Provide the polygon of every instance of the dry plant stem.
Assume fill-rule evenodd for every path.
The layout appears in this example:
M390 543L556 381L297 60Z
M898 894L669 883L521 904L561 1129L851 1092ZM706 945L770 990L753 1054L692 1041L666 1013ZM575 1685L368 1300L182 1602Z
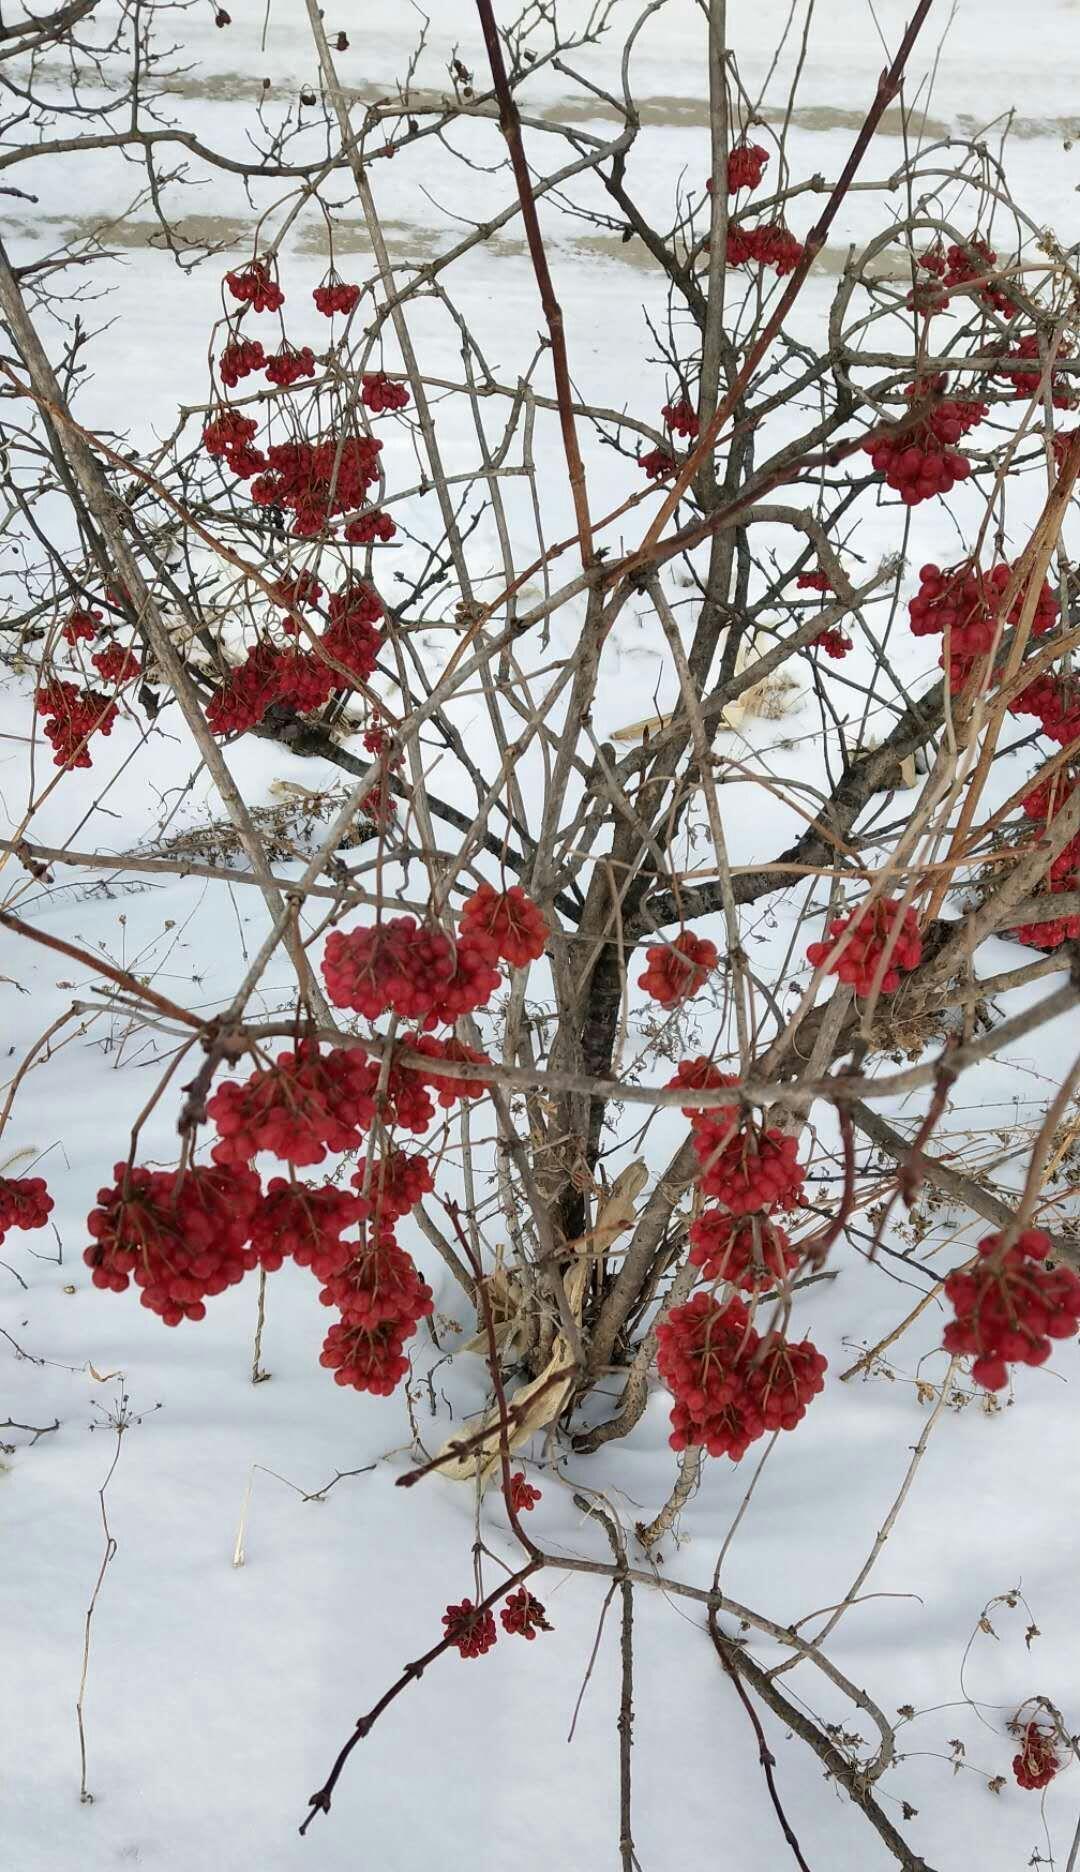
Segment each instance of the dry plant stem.
M122 988L137 1001L141 1001L188 1028L204 1029L205 1023L138 980L127 971L118 968L104 959L47 932L35 928L9 912L0 911L0 925L23 937L77 962L92 973L104 976Z
M622 1604L620 1643L621 1686L618 1725L619 1747L620 1833L620 1856L623 1872L640 1872L632 1835L633 1665L633 1586L627 1575L627 1557L624 1539L615 1515L606 1513L594 1502L576 1493L573 1498L576 1506L592 1518L599 1520L611 1545L617 1570L612 1581L611 1593L618 1585Z
M126 1427L125 1401L122 1396L118 1399L116 1423L116 1444L106 1476L98 1492L98 1496L104 1539L104 1548L101 1564L85 1614L83 1647L79 1687L76 1709L80 1759L80 1802L91 1803L94 1797L88 1790L85 1719L85 1699L89 1665L92 1620L107 1569L117 1551L117 1544L110 1530L105 1498L108 1487L119 1461L123 1434Z
M920 1167L926 1180L944 1194L955 1198L1001 1230L1015 1228L1017 1211L973 1179L923 1151L920 1158ZM911 1147L910 1143L870 1107L855 1100L851 1106L852 1116L859 1130L899 1162L905 1162ZM1048 1230L1050 1235L1053 1259L1080 1271L1080 1244Z
M563 315L554 291L533 194L533 186L523 148L520 120L509 84L491 0L475 0L500 113L500 127L505 137L521 206L524 227L549 334L564 451L584 569L590 568L595 559L583 461L580 453L573 410L573 396L566 349Z
M681 1453L676 1482L667 1501L649 1524L637 1524L635 1531L642 1548L648 1553L670 1529L678 1515L699 1486L704 1452L699 1445L690 1445Z
M933 1408L924 1425L899 1490L876 1536L870 1552L844 1597L812 1641L817 1645L823 1644L857 1598L878 1559L904 1505L924 1456L932 1433L948 1403L958 1365L954 1357L950 1362ZM774 1679L792 1666L790 1661L777 1666L769 1675Z
M875 1798L862 1770L850 1762L833 1740L778 1688L748 1654L744 1647L734 1643L721 1632L716 1611L711 1609L709 1617L710 1634L718 1655L730 1673L735 1671L791 1731L807 1743L822 1762L828 1774L842 1786L873 1826L904 1872L935 1872L934 1868L910 1849Z
M709 1628L722 1666L730 1678L753 1728L758 1745L759 1759L765 1777L770 1798L782 1831L801 1872L810 1872L780 1800L774 1777L775 1759L770 1750L760 1721L738 1671L730 1660L727 1646L719 1640L715 1610L709 1609Z
M254 1338L251 1372L251 1381L253 1385L258 1385L271 1377L271 1373L263 1368L261 1363L262 1341L265 1320L266 1268L260 1268L259 1273L256 1326Z

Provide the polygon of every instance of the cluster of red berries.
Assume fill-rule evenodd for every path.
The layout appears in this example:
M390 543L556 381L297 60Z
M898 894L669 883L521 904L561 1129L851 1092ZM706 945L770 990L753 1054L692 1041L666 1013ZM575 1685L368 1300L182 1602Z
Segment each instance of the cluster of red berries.
M114 1167L114 1186L101 1189L87 1224L94 1243L83 1253L96 1287L124 1292L132 1280L141 1289L141 1303L171 1326L205 1317L205 1300L239 1281L258 1259L250 1244L251 1227L260 1192L255 1172L236 1166L191 1168L184 1171L153 1171L120 1163Z
M930 433L921 441L912 440L912 432L894 438L879 432L861 445L870 458L875 471L883 474L886 484L899 494L905 505L913 506L936 495L948 493L956 483L967 478L971 472L971 462L965 455L944 446Z
M497 1630L492 1612L474 1607L470 1599L466 1598L458 1605L448 1605L442 1619L447 1637L464 1658L478 1657L490 1651L497 1641ZM538 1631L550 1632L553 1628L546 1618L545 1607L523 1587L508 1595L500 1611L500 1620L506 1633L521 1635L533 1641Z
M269 267L264 261L254 260L242 271L225 273L225 282L232 296L242 303L249 305L254 312L278 311L285 302L285 295L272 275Z
M779 278L792 272L804 257L804 246L780 223L760 224L749 228L740 222L731 222L728 227L726 256L728 265L738 267L753 265L772 268Z
M61 635L64 641L73 647L81 640L93 641L97 634L98 626L103 622L103 614L95 609L76 607L69 614L61 631Z
M420 1319L433 1312L433 1297L406 1251L400 1248L388 1227L369 1232L343 1270L331 1276L319 1294L323 1303L338 1308L342 1317L329 1330L319 1359L323 1367L333 1371L336 1384L387 1397L409 1370L404 1347L415 1331Z
M809 572L802 572L797 576L796 589L806 589L824 593L832 590L831 583L826 573L820 569Z
M328 625L322 637L322 646L326 654L357 683L366 683L374 670L383 639L379 626L384 616L384 607L378 594L370 584L356 579L330 598L328 608ZM335 674L334 688L346 688L348 683Z
M258 426L254 418L245 417L238 411L227 408L220 409L206 422L202 434L203 446L212 458L223 460L230 472L241 479L249 479L266 466L266 457L253 446Z
M463 1659L484 1656L497 1642L497 1631L493 1614L490 1609L482 1611L475 1607L468 1597L458 1604L448 1605L442 1619L447 1638L455 1645Z
M823 1390L827 1361L808 1340L791 1345L776 1332L762 1340L752 1325L746 1305L734 1294L723 1306L710 1294L700 1290L687 1304L674 1308L657 1329L657 1369L673 1395L671 1446L678 1451L699 1444L712 1456L727 1455L738 1462L752 1443L771 1430L792 1429L801 1420L811 1399Z
M756 1124L749 1115L726 1107L717 1117L710 1112L692 1128L693 1145L701 1166L698 1177L698 1188L725 1206L732 1216L747 1216L758 1210L793 1209L802 1198L803 1170L798 1160L798 1139L776 1128Z
M974 234L962 245L953 242L944 251L939 241L919 258L918 265L941 282L939 286L917 285L907 303L928 315L947 307L950 290L964 286L995 270L998 255L981 236ZM989 280L984 280L977 291L984 303L1007 319L1014 317L1017 309L1006 295Z
M1080 1325L1080 1277L1069 1268L1043 1266L1053 1247L1045 1232L1027 1228L1007 1248L1002 1234L986 1236L978 1245L979 1262L970 1271L956 1270L945 1279L945 1291L957 1317L945 1327L943 1346L951 1353L975 1355L971 1374L976 1383L993 1391L1007 1384L1009 1364L1041 1365L1049 1357L1052 1341L1075 1336Z
M322 964L328 995L335 1005L349 1008L373 1021L390 1010L405 1019L416 1020L427 1030L486 1005L501 979L496 963L499 955L494 940L475 925L462 929L456 941L437 927L420 927L410 915L349 932L334 931L328 936Z
M313 300L319 312L330 319L336 311L348 316L353 312L361 296L361 288L357 285L344 282L331 270L325 282L313 290Z
M117 642L111 641L103 649L91 655L91 662L102 679L118 687L127 683L142 673L142 662L132 651L125 649Z
M951 689L963 687L977 660L988 655L1005 627L1018 624L1027 594L1021 587L1004 621L1000 615L1001 599L1014 571L1008 563L995 564L986 574L971 560L944 570L934 562L921 567L919 592L909 603L910 628L915 636L949 633L939 663L948 669ZM1059 613L1059 603L1045 579L1032 617L1031 634L1039 637L1053 628Z
M397 532L396 524L390 515L378 509L371 509L347 524L344 530L344 540L350 544L371 544L377 541L385 543L394 538Z
M500 1621L507 1633L520 1635L530 1641L534 1639L538 1631L550 1632L553 1628L546 1618L544 1606L523 1587L509 1595L500 1610Z
M280 387L290 387L299 380L313 377L315 373L315 358L311 347L304 346L298 350L285 340L277 351L266 361L265 372L268 381Z
M54 751L54 764L59 767L89 768L92 764L88 743L95 732L108 737L117 717L116 705L109 697L92 689L81 689L74 683L54 678L39 687L35 700L35 711L44 718L44 732Z
M266 368L267 361L263 346L258 340L238 338L226 345L219 359L219 372L223 385L229 388L235 388L241 379Z
M362 375L361 384L361 394L364 405L374 413L402 410L410 403L410 393L406 386L389 378L384 372Z
M1074 792L1078 783L1075 772L1063 769L1038 784L1021 802L1025 815L1047 830ZM1046 952L1080 936L1080 916L1052 916L1026 923L1011 932L1023 943ZM1052 862L1041 889L1047 900L1047 909L1052 911L1054 894L1074 891L1080 881L1080 834L1067 842Z
M1055 1729L1032 1719L1023 1728L1020 1734L1020 1748L1012 1763L1014 1776L1021 1789L1040 1790L1046 1787L1061 1769L1061 1763L1057 1751L1058 1737Z
M674 434L692 440L700 433L700 420L686 396L675 402L663 406L661 413L665 426Z
M323 531L333 515L363 506L368 488L378 480L378 455L382 445L377 439L364 435L329 437L319 442L295 441L273 444L248 472L254 475L250 495L257 505L286 509L294 514L292 532L295 537L310 537ZM235 473L237 456L234 450L227 462Z
M298 1265L309 1267L321 1281L327 1280L345 1268L354 1250L343 1238L345 1230L367 1215L367 1203L331 1185L311 1186L274 1176L268 1184L252 1220L251 1243L261 1268L274 1273L291 1257Z
M251 305L252 313L278 313L285 304L285 293L273 278L265 260L252 260L240 273L225 273L225 284L235 300L240 300L241 305Z
M719 961L719 954L715 944L684 930L673 944L655 945L646 949L647 967L638 980L638 986L664 1007L672 1007L697 994Z
M638 457L638 463L648 479L658 482L674 474L677 466L675 459L669 452L661 448L656 448Z
M55 1205L41 1177L15 1178L0 1177L0 1244L9 1229L32 1231L44 1226Z
M836 626L823 628L812 641L812 647L818 648L835 660L842 660L853 648L853 640L840 628Z
M1030 683L1008 705L1009 712L1019 715L1032 715L1038 719L1043 734L1063 747L1071 747L1080 742L1080 682L1073 676L1045 672Z
M512 1474L510 1480L510 1503L515 1513L530 1512L542 1498L542 1491L528 1484L524 1471Z
M891 995L900 986L901 973L917 969L923 953L915 910L892 898L882 898L865 907L830 921L826 939L808 945L807 958L815 969L822 966L854 988L857 994L864 997L875 991ZM837 953L840 939L846 937L843 953Z
M207 1112L219 1135L211 1154L220 1165L245 1165L264 1150L297 1167L323 1163L328 1151L335 1154L357 1148L375 1116L375 1094L379 1079L379 1066L362 1047L338 1048L322 1053L314 1041L301 1041L296 1050L280 1053L271 1068L253 1073L245 1082L223 1080L207 1103Z
M756 1292L782 1284L801 1259L784 1230L764 1216L741 1222L723 1209L706 1209L690 1226L690 1263L700 1269L704 1279L714 1283L725 1282L749 1292Z
M667 1082L668 1089L721 1090L738 1084L737 1076L722 1073L708 1058L700 1057L680 1061L675 1076ZM714 1110L714 1106L690 1106L682 1108L682 1114L694 1126L708 1119ZM724 1101L716 1101L717 1105L724 1106Z
M1009 360L1030 361L1031 369L1022 370L998 369L997 374L1012 384L1014 397L1032 398L1038 395L1044 374L1038 334L1030 333L1005 355ZM1056 368L1056 362L1072 356L1071 346L1065 340L1057 345L1055 364L1049 372L1052 406L1063 410L1075 407L1078 395L1070 386L1068 377Z
M409 1071L421 1086L434 1092L440 1107L449 1111L457 1101L478 1098L491 1090L490 1083L479 1077L471 1078L445 1073L445 1065L455 1063L482 1066L492 1063L487 1055L453 1036L443 1040L430 1033L409 1035L404 1044L410 1050L442 1063L444 1070L442 1074Z
M433 1191L434 1183L430 1167L425 1157L391 1148L372 1160L370 1177L366 1158L361 1158L351 1180L355 1188L362 1193L377 1219L392 1222L409 1214L423 1196Z
M727 189L729 194L734 194L744 188L752 190L759 185L770 158L769 154L762 146L744 141L737 144L730 150L727 166Z
M262 721L272 705L292 706L299 714L322 706L335 688L336 677L330 665L314 654L280 649L267 642L259 642L248 652L243 663L235 667L207 703L207 721L213 733L221 736L244 733Z
M519 885L498 893L491 884L484 881L462 907L459 926L462 931L477 930L494 942L498 956L513 966L524 967L543 955L551 930L540 909Z

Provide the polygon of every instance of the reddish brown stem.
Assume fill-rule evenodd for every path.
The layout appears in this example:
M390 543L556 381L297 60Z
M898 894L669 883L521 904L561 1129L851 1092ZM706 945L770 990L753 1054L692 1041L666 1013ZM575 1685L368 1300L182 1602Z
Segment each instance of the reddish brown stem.
M573 395L566 350L563 315L554 290L543 242L531 179L523 147L520 120L509 82L491 0L477 0L477 7L500 114L500 126L507 143L521 208L526 237L549 333L561 430L583 564L587 568L594 564L595 556L584 469L573 414Z

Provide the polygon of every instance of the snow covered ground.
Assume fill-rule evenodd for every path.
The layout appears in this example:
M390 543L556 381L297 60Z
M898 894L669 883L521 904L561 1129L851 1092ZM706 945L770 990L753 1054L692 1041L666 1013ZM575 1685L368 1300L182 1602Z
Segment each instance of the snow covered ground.
M155 1083L156 1042L117 1019L68 1029L22 1085L3 1147L49 1179L58 1237L9 1235L0 1257L0 1420L60 1428L0 1454L0 1859L15 1872L203 1872L510 1867L600 1868L617 1864L617 1607L610 1613L571 1745L566 1738L603 1602L603 1584L573 1573L540 1581L554 1634L471 1663L445 1657L395 1705L352 1759L329 1815L300 1840L295 1828L357 1715L439 1634L442 1608L472 1590L473 1494L441 1479L395 1490L416 1435L432 1450L485 1394L480 1361L440 1362L474 1323L412 1222L401 1233L436 1289L436 1345L420 1334L409 1407L339 1390L316 1362L326 1320L312 1277L289 1266L270 1281L261 1359L269 1380L251 1384L255 1280L215 1301L204 1324L167 1333L128 1297L98 1294L81 1260L86 1215ZM910 1501L829 1653L900 1724L901 1762L881 1786L890 1813L936 1872L1008 1872L1068 1856L1080 1794L1076 1769L1039 1796L986 1787L1015 1753L1004 1722L1028 1695L1048 1695L1080 1729L1080 1641L1072 1606L1080 1496L1073 1341L994 1412L964 1392L936 1425ZM921 1292L898 1260L883 1274L845 1257L834 1281L803 1293L799 1324L829 1356L832 1380L798 1432L771 1455L724 1568L724 1589L782 1625L842 1600L898 1490L929 1410L917 1378L941 1379L940 1314L931 1307L880 1372L841 1385L837 1376L902 1317ZM644 1589L636 1595L634 1831L642 1872L737 1862L741 1872L774 1872L788 1852L765 1800L754 1737L691 1602ZM1075 238L1080 136L1071 72L1080 13L1070 0L1044 0L1024 15L1004 0L961 0L932 27L914 71L922 79L945 26L925 136L1012 122L1007 156L1014 193L1065 239ZM15 908L44 929L120 961L200 1012L225 1004L267 924L256 890L145 877L104 887L58 871L55 884L21 884ZM182 275L149 241L154 225L144 204L114 229L113 298L89 312L105 323L82 419L144 438L205 397L207 334L220 309L217 266ZM642 305L659 301L658 277L632 252L546 209L544 218L582 394L654 418L664 371L643 365ZM264 52L260 8L215 32L210 9L178 26L191 58L183 121L220 148L240 143L266 74L275 107L315 73L300 6L272 6ZM658 1389L633 1440L529 1474L544 1492L534 1531L547 1550L607 1557L572 1493L600 1488L630 1524L655 1513L672 1483L667 1396ZM79 786L61 786L34 816L33 838L126 851L148 835L191 767L189 746L121 724L96 763L95 778L117 775L85 829ZM885 60L872 11L862 0L830 0L816 23L803 95L822 102L795 115L792 162L834 175ZM645 117L662 127L656 199L707 164L698 8L672 0L642 38L636 81ZM787 1811L813 1872L874 1872L895 1862L811 1754L763 1712ZM470 261L456 290L498 377L512 382L541 322L532 277L516 231ZM1067 1020L987 1066L954 1100L950 1129L995 1123L1019 1145L1076 1052ZM400 255L439 250L507 184L469 186L433 153L427 171L379 171L380 200ZM67 171L34 166L38 208L8 207L11 240L73 242L130 197L130 175L106 155L85 158L75 205ZM90 982L59 957L4 936L0 974L10 1069ZM751 1473L717 1461L662 1552L664 1573L705 1586ZM601 735L666 705L656 644L629 611L610 650ZM351 32L342 74L365 96L383 93L401 69L414 21L409 9L378 0ZM0 808L8 837L27 800L26 691L0 696ZM246 742L229 755L247 798L265 802L275 779L325 786L333 770ZM474 67L482 59L472 8L449 0L431 23L426 81L437 88L451 48ZM729 7L746 83L761 81L787 6ZM231 265L251 232L241 192L218 188L189 211ZM731 813L732 863L779 849L797 821L780 803L767 818ZM877 225L856 195L802 315L819 317L845 246ZM80 1804L76 1714L87 1608L106 1550L111 1555L92 1617L85 1713L89 1804ZM851 1707L805 1664L782 1680L790 1695L850 1729ZM303 298L326 265L317 227L303 223L285 253L291 283ZM810 711L746 731L763 758L783 738L785 774L799 771L790 744L817 732ZM939 1209L931 1236L942 1272L976 1236L968 1217ZM633 464L601 454L590 470L598 504L614 506L634 483ZM143 1159L175 1157L175 1100L167 1094L143 1131ZM749 923L763 957L781 955L793 917L781 904ZM221 817L205 778L179 805L173 832ZM922 510L913 564L950 548L946 519ZM482 1507L486 1540L511 1563L516 1550L494 1495ZM421 307L416 335L453 366L452 332ZM659 1167L682 1133L677 1113L653 1124L646 1154ZM290 987L283 958L261 986L261 1005L276 1010ZM901 140L883 132L866 173L891 174ZM886 519L859 541L869 562L896 544ZM895 45L906 5L882 0L876 22ZM1016 949L990 944L979 958L987 973L1015 963ZM566 86L547 72L537 98L555 116ZM911 643L904 674L931 668L933 656ZM1024 1601L995 1607L980 1631L982 1608L1015 1587ZM556 652L576 628L570 614L553 631ZM587 69L613 81L601 52Z

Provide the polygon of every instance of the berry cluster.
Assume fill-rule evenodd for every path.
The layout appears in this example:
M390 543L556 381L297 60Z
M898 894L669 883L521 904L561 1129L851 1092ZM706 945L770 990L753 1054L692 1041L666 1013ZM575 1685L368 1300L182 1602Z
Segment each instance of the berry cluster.
M840 627L825 627L812 641L812 646L823 650L825 654L836 660L842 660L853 648L853 641Z
M293 1051L282 1052L269 1069L256 1072L245 1081L223 1081L207 1103L207 1112L219 1135L211 1154L218 1165L246 1165L263 1150L297 1167L322 1164L327 1154L356 1149L373 1121L380 1066L361 1048L337 1048L322 1054L315 1042L304 1041Z
M733 147L729 154L727 168L727 189L729 194L735 194L744 188L752 190L759 185L770 158L769 153L761 146L743 141Z
M315 356L310 347L305 346L298 350L287 341L283 341L277 352L266 361L265 372L268 381L280 387L290 387L299 380L313 377L315 373Z
M798 1161L798 1139L775 1128L755 1124L748 1114L725 1108L718 1117L706 1116L694 1126L692 1134L694 1148L701 1166L698 1179L699 1190L723 1204L733 1216L747 1216L758 1210L792 1209L802 1198L803 1170Z
M463 906L460 919L460 931L478 930L495 943L497 954L513 966L524 967L543 955L550 933L547 922L539 908L520 886L512 886L502 892L496 892L493 886L484 881Z
M251 485L251 496L256 505L281 508L294 514L292 532L295 537L310 537L323 531L334 515L363 506L368 488L378 479L381 442L367 435L331 436L319 442L295 441L273 444L248 472L255 475ZM227 456L228 465L238 474L236 450Z
M1034 680L1008 704L1009 712L1019 715L1033 715L1039 720L1041 729L1047 738L1064 747L1071 747L1080 741L1080 682L1073 676L1045 672Z
M550 1632L553 1628L546 1618L544 1606L528 1592L524 1586L509 1595L500 1610L500 1621L507 1633L520 1635L531 1641L536 1637L538 1631Z
M406 386L389 378L384 372L362 375L361 384L361 394L364 405L374 413L402 410L410 403L410 393Z
M482 1611L474 1607L470 1599L466 1598L458 1605L448 1605L442 1619L447 1638L455 1645L463 1658L471 1658L483 1655L493 1647L497 1640L497 1632L493 1614L490 1609Z
M92 641L96 638L98 627L103 620L103 615L99 610L77 607L70 612L61 631L62 640L73 647L81 640Z
M752 1325L746 1305L734 1294L722 1307L712 1295L700 1290L689 1302L673 1309L657 1329L657 1369L673 1395L671 1446L678 1450L699 1444L711 1455L727 1455L738 1462L752 1443L771 1430L795 1428L812 1398L823 1389L827 1361L808 1340L792 1346L777 1333L762 1341Z
M241 379L266 368L267 362L263 346L260 341L240 338L230 341L221 354L219 361L219 374L224 387L235 388Z
M804 257L804 246L780 223L769 223L748 227L740 222L731 222L728 227L726 256L728 265L734 267L756 265L762 268L771 267L779 278L791 273Z
M253 446L258 426L255 419L242 416L238 411L219 407L218 412L205 424L202 434L203 446L212 458L221 459L232 474L241 479L249 479L267 466L266 457Z
M242 271L225 273L225 283L233 297L242 303L249 305L254 312L278 311L285 302L285 295L272 275L268 263L255 259Z
M82 689L70 682L55 678L41 685L35 699L35 711L44 718L44 732L54 751L54 764L59 767L89 768L92 764L88 744L94 733L109 735L117 717L116 707L109 697L92 689Z
M369 1177L367 1159L362 1157L351 1180L355 1188L362 1193L377 1219L392 1222L408 1214L424 1196L433 1190L434 1184L429 1164L423 1156L391 1148L388 1152L373 1159Z
M344 540L350 544L371 544L377 541L385 543L394 538L397 532L396 524L390 515L378 509L370 509L347 524L344 530Z
M971 1271L956 1270L945 1280L945 1291L957 1317L945 1329L943 1345L950 1353L974 1355L973 1380L991 1391L1006 1385L1009 1364L1041 1365L1049 1357L1052 1340L1074 1337L1080 1325L1080 1276L1067 1268L1042 1266L1052 1249L1049 1237L1038 1229L1026 1229L1006 1248L1002 1234L988 1235L978 1245L979 1262Z
M697 437L700 430L700 421L688 399L684 396L676 402L662 406L661 415L665 425L672 433L691 440Z
M487 1055L453 1036L443 1041L429 1033L409 1035L404 1045L410 1050L446 1064L458 1063L481 1066L492 1063ZM420 1087L428 1088L435 1092L439 1106L449 1111L457 1101L477 1098L490 1091L490 1083L478 1078L468 1078L444 1073L440 1075L410 1070L410 1075Z
M706 1208L690 1226L690 1263L701 1270L703 1278L711 1282L726 1282L750 1293L783 1284L789 1272L799 1265L800 1257L784 1230L765 1217L740 1222L724 1210Z
M366 1215L368 1205L362 1200L330 1185L315 1187L277 1177L271 1179L256 1209L251 1226L251 1244L260 1266L268 1272L277 1271L288 1257L311 1270L324 1282L342 1270L352 1257L353 1247L343 1240L345 1230Z
M32 1231L44 1226L55 1205L41 1177L15 1178L0 1177L0 1244L9 1229Z
M1035 1790L1044 1789L1060 1770L1061 1764L1057 1750L1058 1736L1053 1728L1032 1719L1021 1729L1019 1750L1012 1763L1014 1777L1021 1788Z
M939 664L948 669L951 689L961 688L979 659L990 654L1004 627L1018 624L1027 595L1022 586L1005 618L1001 619L1001 601L1014 569L1006 563L997 563L986 574L971 559L946 570L932 562L919 569L920 589L908 606L912 635L948 634ZM1048 582L1044 580L1032 619L1031 634L1039 637L1054 627L1060 608Z
M723 1073L706 1057L680 1060L675 1076L666 1083L669 1089L721 1090L738 1084L736 1076ZM718 1104L728 1110L733 1109L723 1101L716 1101L716 1105L682 1107L682 1115L688 1119L693 1126L707 1120Z
M333 931L327 939L322 966L328 994L335 1005L349 1008L373 1021L390 1010L405 1019L418 1021L425 1031L484 1006L500 983L495 941L475 925L462 930L456 942L437 927L419 927L412 916L403 916L373 927L361 928L348 933Z
M379 1395L389 1395L409 1368L403 1348L422 1318L433 1312L433 1292L423 1281L409 1255L397 1243L389 1226L368 1231L346 1266L329 1277L319 1294L323 1304L337 1308L342 1316L329 1330L319 1359L324 1368L333 1370L336 1384Z
M142 673L142 666L139 658L131 651L125 649L115 641L111 641L103 649L91 655L91 662L101 678L117 687L124 685Z
M648 479L659 482L676 473L677 464L675 458L667 451L659 447L645 453L638 458L638 463Z
M638 986L664 1007L672 1007L697 994L718 962L719 954L715 944L684 930L673 944L649 946L646 951L647 967L638 980Z
M205 1317L205 1300L241 1280L258 1258L249 1244L253 1218L260 1192L257 1175L245 1168L191 1168L184 1171L153 1171L120 1163L114 1167L114 1186L102 1189L87 1222L94 1244L83 1253L95 1286L117 1292L126 1291L132 1279L141 1290L141 1303L171 1326Z
M826 939L808 945L807 958L815 969L822 966L855 988L857 994L864 997L875 991L891 995L900 985L901 973L917 969L923 954L916 913L895 898L876 899L870 906L833 919L829 924ZM841 938L847 937L842 953L836 953Z
M1022 370L998 369L997 374L1011 383L1015 398L1033 398L1039 394L1044 373L1038 334L1031 333L1019 341L1018 345L1004 354L1008 359L1032 363L1030 369ZM1067 375L1057 369L1056 365L1050 369L1049 378L1052 405L1056 408L1067 409L1075 407L1077 400L1076 392L1071 389ZM1071 346L1064 340L1057 346L1056 360L1068 359L1072 354Z
M999 256L980 235L974 234L962 245L953 242L944 251L939 241L919 258L918 265L941 282L939 287L918 286L908 302L928 315L947 307L950 291L981 279L977 295L988 306L1009 320L1017 310L1006 294L982 276L993 273Z
M510 1479L510 1502L515 1513L530 1512L542 1498L542 1491L529 1485L524 1472L513 1473Z
M312 296L317 310L330 319L336 311L348 316L353 312L361 296L361 287L344 282L331 270L322 284L314 289Z

